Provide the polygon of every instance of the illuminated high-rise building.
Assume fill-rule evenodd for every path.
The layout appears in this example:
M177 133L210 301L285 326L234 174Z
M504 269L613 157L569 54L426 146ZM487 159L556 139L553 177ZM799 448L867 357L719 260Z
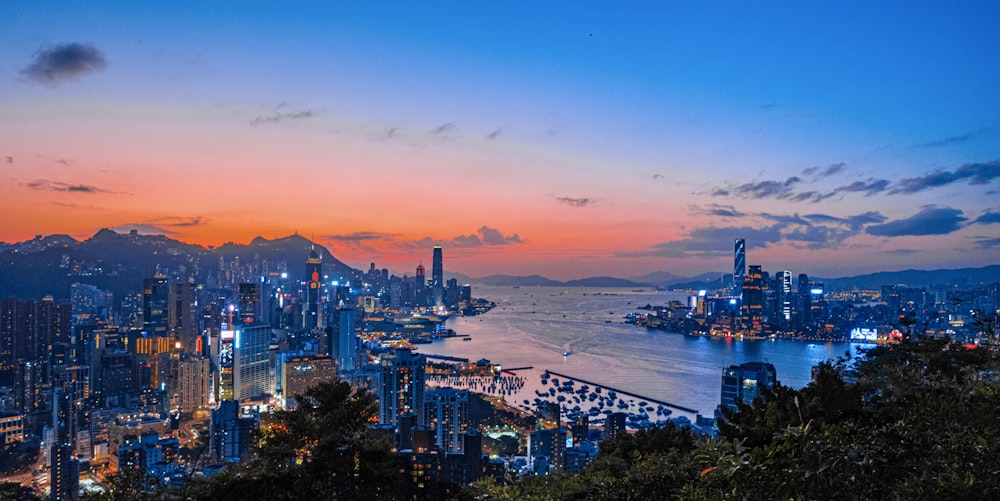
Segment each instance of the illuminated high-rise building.
M771 363L755 362L747 362L740 365L733 365L723 370L722 379L720 404L716 414L717 419L722 416L721 408L728 408L736 411L738 402L750 404L762 394L764 388L773 388L777 382L775 367Z
M444 296L443 262L442 248L439 244L433 247L431 287L433 297L433 306L439 306L443 304Z
M750 265L748 273L744 279L743 295L744 299L742 305L744 319L748 329L752 332L759 332L761 328L764 308L764 296L762 270L760 265Z
M270 326L263 324L252 324L237 327L234 334L233 349L233 399L237 401L260 398L270 393L270 373L269 360L271 333Z
M320 304L321 292L323 276L322 273L322 259L313 247L308 257L306 265L307 285L306 299L307 304L303 311L304 318L303 325L305 329L310 329L318 327L322 327L322 318Z
M178 282L171 285L169 289L168 312L168 324L174 338L181 342L182 348L185 353L195 353L197 346L197 339L199 335L198 320L198 308L196 296L196 285L189 283Z
M792 272L788 270L783 270L778 274L778 278L780 289L780 308L781 320L786 326L791 321L792 315Z
M169 287L166 276L158 275L153 278L143 280L143 329L148 336L165 337L169 335L169 321L168 317L169 311Z
M240 283L238 286L238 298L239 302L238 306L240 322L244 324L250 324L261 321L262 317L261 284L257 283Z
M448 453L464 453L463 437L469 429L469 404L467 391L444 387L429 390L425 393L424 414L424 422L435 430L436 444L439 450Z
M398 349L393 352L382 356L380 363L379 399L380 423L397 426L398 415L409 412L415 412L420 418L419 424L423 425L423 409L426 366L426 359L423 355L415 354L409 349Z
M741 303L743 299L742 294L746 271L745 243L745 239L735 239L734 256L733 287L732 296Z
M426 305L427 301L427 295L426 291L427 283L425 273L425 269L421 262L418 266L416 270L414 293L414 305Z
M331 334L332 338L329 342L331 358L336 359L338 371L342 373L353 371L357 368L357 339L355 330L356 322L355 318L356 312L353 307L342 305L336 309L336 324L332 329Z

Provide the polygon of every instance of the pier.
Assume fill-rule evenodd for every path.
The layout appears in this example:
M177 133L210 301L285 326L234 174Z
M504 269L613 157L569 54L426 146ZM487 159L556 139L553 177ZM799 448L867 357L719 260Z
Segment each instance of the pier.
M600 387L606 390L613 391L618 394L625 395L675 409L695 415L700 414L697 410L646 397L630 392L624 391L601 384L545 369L545 373L565 379L571 380L596 387Z

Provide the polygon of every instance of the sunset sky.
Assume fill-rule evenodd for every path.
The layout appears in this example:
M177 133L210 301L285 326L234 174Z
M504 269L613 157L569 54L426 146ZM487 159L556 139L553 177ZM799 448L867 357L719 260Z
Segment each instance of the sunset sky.
M632 277L659 270L687 276L731 269L733 238L746 238L749 263L832 278L882 270L950 268L1000 264L1000 2L624 2L48 2L9 0L0 3L0 241L15 242L54 232L85 239L103 227L161 234L205 246L298 234L313 238L349 265L366 269L369 262L404 273L430 261L432 245L444 245L446 269L474 276L540 274L557 280L600 275Z

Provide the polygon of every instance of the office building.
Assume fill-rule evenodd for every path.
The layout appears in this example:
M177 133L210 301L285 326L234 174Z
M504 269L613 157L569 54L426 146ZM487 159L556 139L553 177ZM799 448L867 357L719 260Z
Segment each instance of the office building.
M423 411L426 364L426 359L423 355L415 354L409 349L398 349L393 352L383 355L380 361L379 372L379 399L380 423L396 426L400 414L410 412L418 413L419 424L425 425Z
M198 307L196 295L196 286L191 283L178 282L171 285L169 290L168 311L168 321L171 334L174 339L181 343L182 349L185 353L196 353L198 346L197 339L200 332L198 322Z
M282 372L284 407L290 409L295 408L297 404L294 397L298 395L303 395L311 388L325 382L334 380L336 376L336 368L332 358L325 356L301 356L288 359L278 368Z
M432 300L432 306L438 307L442 305L444 300L444 286L445 284L443 276L443 262L442 247L438 245L433 247L432 270L431 284Z
M739 365L733 365L723 370L721 388L721 396L717 419L722 416L721 409L726 408L733 410L737 410L739 402L750 404L761 395L765 389L773 388L777 381L775 368L771 363L755 362L749 362Z
M255 412L242 412L238 402L231 400L224 400L211 414L211 454L216 460L227 463L239 463L248 456L252 446L253 434L259 429L259 415Z
M357 361L356 310L352 307L341 304L334 312L336 321L330 332L332 338L329 342L330 356L336 360L339 373L348 373L357 369Z
M742 305L743 295L743 288L746 272L745 239L736 239L734 250L734 266L732 286L733 287L732 296L738 301L737 306Z
M269 325L258 324L238 326L234 332L232 373L233 377L233 400L242 401L246 399L257 399L269 394L271 390L269 361L271 332Z
M306 264L307 283L306 298L306 304L303 310L303 327L307 330L323 326L323 319L321 306L320 302L323 277L322 270L322 260L314 247L310 252Z
M165 337L169 335L169 287L166 276L158 275L153 278L143 280L143 287L142 304L143 312L142 316L143 330L148 336Z

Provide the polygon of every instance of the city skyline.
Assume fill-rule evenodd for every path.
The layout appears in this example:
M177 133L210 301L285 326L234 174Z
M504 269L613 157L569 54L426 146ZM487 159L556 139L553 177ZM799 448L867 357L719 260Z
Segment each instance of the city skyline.
M15 242L58 232L84 239L103 227L161 234L209 246L299 233L327 247L338 259L361 270L371 261L394 270L411 270L441 244L448 255L446 269L472 276L540 274L557 280L602 275L626 277L664 270L687 276L732 268L734 238L746 239L746 263L836 277L883 270L958 268L995 264L1000 237L1000 143L999 34L1000 7L993 3L794 6L768 11L743 5L662 6L644 3L626 12L602 10L598 4L574 4L574 8L385 4L370 6L303 4L285 11L276 3L221 5L106 2L99 7L14 1L3 6L11 22L0 38L0 154L4 180L0 208L7 216L0 241Z

